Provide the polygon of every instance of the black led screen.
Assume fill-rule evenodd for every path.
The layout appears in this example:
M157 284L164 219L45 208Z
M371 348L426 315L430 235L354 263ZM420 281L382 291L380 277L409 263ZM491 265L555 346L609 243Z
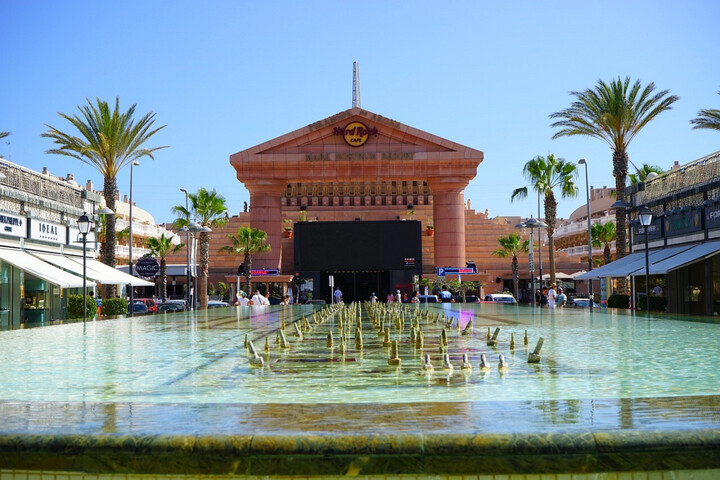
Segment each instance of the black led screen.
M294 258L296 271L335 271L358 270L421 270L422 263L421 234L421 221L355 221L353 222L297 222L294 227Z

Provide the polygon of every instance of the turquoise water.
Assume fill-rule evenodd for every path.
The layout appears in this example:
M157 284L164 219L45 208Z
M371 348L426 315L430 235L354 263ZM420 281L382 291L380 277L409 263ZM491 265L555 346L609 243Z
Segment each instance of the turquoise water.
M207 311L158 315L0 332L0 401L196 403L362 403L504 401L664 397L717 394L720 390L717 362L720 355L720 325L633 314L579 310L535 310L519 306L443 304L419 307L454 318L455 322L448 332L450 358L456 369L444 372L437 345L441 324L424 323L425 349L410 346L408 327L390 337L400 340L401 368L387 366L388 351L366 317L363 323L364 351L356 352L351 335L345 355L339 355L336 318L332 317L298 340L290 323L314 311L308 306L211 309ZM266 360L263 368L251 367L243 341L246 333ZM545 338L540 365L527 364L527 355L539 337ZM285 332L291 348L282 350L275 343L275 332L284 318L288 325ZM486 346L487 327L501 327L498 348ZM436 371L428 376L421 369L423 354L430 353ZM471 335L462 335L455 327L459 318L462 329L471 318L474 326ZM467 353L474 368L470 373L459 368L462 354ZM479 372L478 365L483 352L493 366L489 372ZM499 353L504 355L510 366L505 374L496 368ZM327 332L334 330L336 349L326 348ZM514 333L516 348L509 349L510 333ZM271 349L267 354L263 347L267 335ZM528 347L522 341L526 329L530 340Z

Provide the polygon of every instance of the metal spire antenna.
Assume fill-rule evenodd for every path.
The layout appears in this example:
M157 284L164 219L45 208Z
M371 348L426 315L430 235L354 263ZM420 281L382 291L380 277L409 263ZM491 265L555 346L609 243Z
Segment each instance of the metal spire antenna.
M353 62L353 82L352 89L353 87L352 94L352 107L361 107L360 90L359 71L359 67L358 62Z

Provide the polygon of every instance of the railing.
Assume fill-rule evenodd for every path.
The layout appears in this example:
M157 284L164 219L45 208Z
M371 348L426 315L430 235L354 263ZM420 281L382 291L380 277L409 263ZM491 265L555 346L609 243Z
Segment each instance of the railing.
M136 222L138 221L133 221L132 230L133 228L133 235L137 234L139 236L156 238L164 233L166 237L176 236L176 240L174 244L180 243L180 240L177 235L158 225L152 225ZM129 227L129 222L123 219L118 219L116 223L116 231L121 231Z
M557 238L564 236L587 231L587 219L584 220L570 223L556 228L554 237ZM615 215L606 215L604 216L591 218L591 223L594 224L596 223L605 224L611 221L615 222Z
M122 258L129 258L129 247L126 245L116 245L116 256ZM132 251L133 253L133 258L136 259L141 257L146 254L150 253L150 249L141 247L134 247Z
M587 245L582 246L578 246L567 248L562 249L558 249L558 250L568 254L570 256L576 256L587 255L588 248ZM602 256L604 252L604 248L599 248L593 247L592 252L593 256ZM614 251L615 247L615 242L611 242L611 251Z

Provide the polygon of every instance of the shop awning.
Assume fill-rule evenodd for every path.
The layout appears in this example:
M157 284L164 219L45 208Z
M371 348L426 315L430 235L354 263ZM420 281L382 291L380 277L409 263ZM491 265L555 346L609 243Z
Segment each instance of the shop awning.
M152 283L130 276L109 267L109 271L97 267L97 263L105 267L105 265L93 259L87 258L86 276L96 282L103 284L123 285L131 283L135 286L152 286ZM81 277L83 276L82 257L70 257L63 255L43 253L34 253L34 255L44 261L71 272Z
M720 252L720 241L706 242L708 243L697 244L661 261L653 263L650 267L649 275L654 275L665 274L671 271L675 270L692 263L696 262ZM634 273L634 275L644 275L644 267L641 271Z
M73 274L60 269L24 251L7 249L2 248L0 251L0 259L9 263L27 272L62 288L82 288L83 284L83 279ZM86 286L91 287L96 284L88 279Z
M624 277L632 275L640 270L644 275L645 261L645 252L635 252L620 259L586 273L576 276L574 280L582 280L614 277ZM668 258L687 250L690 246L676 246L650 251L648 257L651 266Z
M106 284L124 285L129 284L133 286L154 286L154 283L142 279L128 274L104 264L94 259L87 259L87 266L88 270L93 269L98 275L102 275L101 283ZM82 259L75 260L81 264L82 264Z

